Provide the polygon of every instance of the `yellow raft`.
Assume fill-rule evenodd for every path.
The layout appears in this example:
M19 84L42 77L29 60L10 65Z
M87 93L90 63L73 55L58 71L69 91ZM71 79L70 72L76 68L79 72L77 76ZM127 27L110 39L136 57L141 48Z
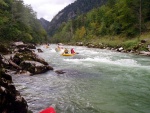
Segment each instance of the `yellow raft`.
M74 56L76 54L67 54L63 53L60 55L65 56Z

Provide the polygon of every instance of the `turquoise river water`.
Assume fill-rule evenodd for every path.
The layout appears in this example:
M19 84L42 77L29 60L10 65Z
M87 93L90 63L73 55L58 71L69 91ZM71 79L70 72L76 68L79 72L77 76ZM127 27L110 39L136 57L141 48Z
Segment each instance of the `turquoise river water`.
M56 45L50 45L50 48L45 49L45 46L40 46L36 47L43 50L43 53L37 53L41 57L45 59L52 67L54 67L54 71L50 71L45 73L32 76L20 76L14 75L13 80L17 88L20 92L23 97L27 100L29 108L34 113L38 113L45 108L51 106L55 107L57 113L150 113L150 57L139 56L131 54L121 53L111 51L92 48L83 47L75 46L63 46L70 49L74 48L79 54L70 57L66 57L62 56L57 52L55 51ZM54 72L56 70L62 70L67 72L59 75Z

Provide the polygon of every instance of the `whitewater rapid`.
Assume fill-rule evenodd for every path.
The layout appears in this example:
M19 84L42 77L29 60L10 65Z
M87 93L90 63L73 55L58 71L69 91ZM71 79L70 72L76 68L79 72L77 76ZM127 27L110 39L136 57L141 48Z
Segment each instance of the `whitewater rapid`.
M39 56L43 58L53 67L54 67L54 71L48 71L47 73L36 75L30 77L26 76L22 77L14 76L13 78L16 85L18 89L27 101L28 101L29 109L36 113L43 109L52 105L56 108L57 113L149 113L150 109L150 62L149 57L139 56L132 54L121 53L103 49L99 49L83 47L79 46L68 46L64 45L63 47L69 49L74 48L75 51L79 53L79 54L70 57L66 57L55 51L57 45L53 44L48 48L44 46L39 46L36 48L42 49L44 53L39 53L35 51ZM67 73L59 75L54 72L57 70L62 70Z

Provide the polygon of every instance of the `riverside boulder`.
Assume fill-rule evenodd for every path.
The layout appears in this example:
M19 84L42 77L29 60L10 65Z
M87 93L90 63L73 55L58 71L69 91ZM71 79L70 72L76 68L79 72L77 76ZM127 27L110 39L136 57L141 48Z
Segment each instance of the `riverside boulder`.
M21 62L20 66L25 70L26 70L33 74L38 74L43 73L49 70L53 70L53 68L47 65L45 65L39 62L33 61L24 61L22 62Z
M31 49L36 49L35 45L33 44L24 44L24 43L20 41L21 42L14 42L13 41L12 46L19 48L26 48L24 47Z
M28 106L26 101L20 94L16 89L12 81L12 79L10 75L2 71L0 74L1 75L0 80L0 113L27 113L28 111Z
M12 61L16 63L16 64L22 68L22 70L25 70L31 73L30 75L38 74L43 73L49 70L53 70L54 69L50 66L48 64L44 59L40 57L36 54L35 54L33 50L29 50L31 49L24 47L26 48L19 48L17 53L13 56Z
M15 54L13 58L12 57L13 61L14 62L19 65L21 65L19 64L23 61L29 60L30 61L36 61L41 63L45 65L49 65L48 64L45 60L34 53L30 52L32 53L19 53Z
M26 101L20 94L16 89L12 81L12 77L14 74L19 75L26 75L28 76L36 74L43 73L49 70L53 70L54 69L50 66L48 64L45 60L34 53L35 46L31 44L25 44L22 42L16 42L18 43L14 43L10 48L11 51L12 49L12 52L7 51L5 55L4 54L4 53L0 51L0 113L29 113L28 110L28 106ZM6 47L5 49L7 49Z

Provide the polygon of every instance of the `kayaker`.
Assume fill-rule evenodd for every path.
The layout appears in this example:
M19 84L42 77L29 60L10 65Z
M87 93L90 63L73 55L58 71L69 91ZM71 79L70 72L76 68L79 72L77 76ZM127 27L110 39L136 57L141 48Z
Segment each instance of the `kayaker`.
M61 49L60 48L59 44L58 43L57 48Z
M75 54L76 53L72 47L71 52L71 54Z
M64 53L67 54L69 53L68 49L66 48L65 47Z
M64 48L59 45L61 44L58 44L57 47L58 49L62 49Z

